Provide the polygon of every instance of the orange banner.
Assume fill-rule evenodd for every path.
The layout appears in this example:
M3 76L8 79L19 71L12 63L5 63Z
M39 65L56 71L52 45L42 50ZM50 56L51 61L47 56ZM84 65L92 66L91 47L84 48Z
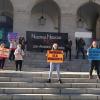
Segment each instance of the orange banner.
M59 63L63 63L64 59L64 54L62 50L48 50L47 53L47 62Z
M9 56L9 49L5 48L0 48L0 57L4 58L8 58Z

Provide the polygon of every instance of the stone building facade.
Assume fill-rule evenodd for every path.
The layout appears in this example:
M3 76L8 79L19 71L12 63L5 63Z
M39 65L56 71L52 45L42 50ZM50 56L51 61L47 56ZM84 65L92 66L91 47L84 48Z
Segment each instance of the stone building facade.
M15 32L19 32L20 34L20 36L25 36L26 31L32 31L51 32L55 32L68 33L70 39L72 39L74 44L75 44L75 32L78 31L91 31L96 34L97 39L100 39L100 33L99 35L100 29L100 20L99 16L100 10L99 11L100 0L0 0L0 11L1 15L6 16L6 15L10 17L12 20L13 21L11 30ZM42 16L44 16L46 21L45 25L40 25L39 22L39 18ZM80 27L80 21L82 25Z

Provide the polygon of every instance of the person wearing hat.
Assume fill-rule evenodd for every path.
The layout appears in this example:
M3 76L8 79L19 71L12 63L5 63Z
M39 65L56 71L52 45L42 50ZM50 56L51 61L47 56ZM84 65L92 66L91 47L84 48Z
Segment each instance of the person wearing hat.
M50 66L49 77L47 82L50 83L51 82L51 78L54 67L56 68L58 80L61 84L62 82L60 78L60 63L56 63L50 62ZM52 47L52 50L58 50L58 44L56 43L54 43Z

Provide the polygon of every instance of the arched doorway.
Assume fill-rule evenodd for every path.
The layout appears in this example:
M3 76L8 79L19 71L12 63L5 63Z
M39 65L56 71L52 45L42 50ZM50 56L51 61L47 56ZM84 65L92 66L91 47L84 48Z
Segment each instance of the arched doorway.
M12 4L10 0L0 0L0 42L4 42L7 43L8 41L8 37L7 39L8 32L12 32L13 30L13 8Z
M92 37L96 39L97 35L97 22L100 14L99 13L100 5L97 4L93 2L89 2L85 4L80 7L79 8L77 12L78 20L80 22L82 22L83 26L82 27L86 29L84 30L90 31L93 33Z
M47 32L60 32L60 24L61 20L60 15L60 9L56 3L57 2L55 2L52 0L44 0L40 1L32 8L31 13L31 18L30 22L31 26L30 24L32 30L36 31Z

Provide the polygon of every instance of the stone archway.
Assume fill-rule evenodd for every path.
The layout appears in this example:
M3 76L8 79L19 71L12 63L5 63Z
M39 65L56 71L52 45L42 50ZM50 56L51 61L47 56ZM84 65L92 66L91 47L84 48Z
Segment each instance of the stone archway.
M96 39L100 41L100 16L97 20L96 29Z
M93 38L96 38L97 36L96 37L97 33L97 27L96 29L97 25L97 21L100 14L99 12L100 6L100 5L97 4L93 2L88 2L79 7L78 12L77 10L77 15L79 19L78 20L78 21L83 23L84 24L85 22L85 28L84 26L82 27L86 29L84 30L91 31L93 34Z
M60 14L60 9L56 3L57 2L55 2L52 0L43 0L39 1L32 9L31 12L31 22L30 20L31 28L36 31L52 32L60 32L60 24L61 20L60 16L61 12ZM39 19L41 16L45 18L45 25L39 25Z
M0 38L0 42L1 41L7 42L7 38L8 32L12 32L13 30L13 6L10 0L0 0L0 31L1 31L3 35L1 36L3 36L1 40Z

